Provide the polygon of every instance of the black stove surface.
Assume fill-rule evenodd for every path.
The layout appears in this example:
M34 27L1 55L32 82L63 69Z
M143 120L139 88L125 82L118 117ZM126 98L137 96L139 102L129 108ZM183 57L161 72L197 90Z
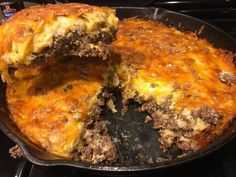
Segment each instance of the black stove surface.
M144 175L137 172L136 176L147 176L172 177L236 177L236 138L223 147L212 153L206 156L188 163L166 169L161 170ZM190 15L206 21L222 29L232 36L236 39L236 1L232 0L210 0L206 1L202 0L187 0L177 1L155 0L147 6L161 7ZM97 174L89 174L72 167L49 167L39 166L31 163L24 158L13 159L9 156L8 149L15 145L11 140L0 131L0 177L71 177L100 176ZM46 2L54 2L52 0Z
M158 0L154 0L152 4L150 4L150 6L159 7L163 7L163 8L175 11L189 15L203 20L220 28L232 36L236 39L236 0L184 0L178 1Z

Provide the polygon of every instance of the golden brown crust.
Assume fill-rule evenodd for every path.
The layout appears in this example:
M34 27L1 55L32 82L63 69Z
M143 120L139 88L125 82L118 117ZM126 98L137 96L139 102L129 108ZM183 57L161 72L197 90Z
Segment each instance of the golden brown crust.
M151 103L142 109L150 112L157 120L156 128L172 130L169 132L165 132L165 135L170 134L170 142L174 141L176 135L174 131L178 129L184 134L183 130L187 131L188 119L193 119L191 125L194 130L192 135L203 146L212 141L217 137L236 114L236 70L233 61L233 54L220 49L215 48L205 40L199 38L194 34L183 33L173 28L167 27L160 23L136 19L130 19L120 22L116 40L112 45L113 52L120 55L122 63L117 65L117 72L121 80L121 84L124 91L123 93L124 99L132 99L136 97L143 102L154 99L157 104L170 104L169 115L174 110L177 114L175 118L178 122L180 127L175 127L176 122L173 122L173 127L162 125L163 121L171 121L171 119L165 119L168 113L160 111L158 112L149 107L157 105ZM213 118L217 118L217 125L212 125ZM181 114L185 118L178 118ZM213 126L213 130L206 130ZM223 123L220 121L223 115ZM171 98L169 101L165 100ZM161 117L163 118L160 122Z
M97 21L101 20L102 21L106 20L112 27L113 23L112 20L114 20L114 29L117 18L114 18L115 11L113 9L105 7L100 7L92 6L84 4L76 3L69 3L67 4L53 4L33 6L22 10L13 15L12 17L0 26L0 70L2 71L6 64L24 63L29 63L29 61L24 61L31 52L39 52L43 48L50 47L50 43L45 44L45 45L41 42L53 40L49 38L48 34L59 29L62 25L61 31L57 32L63 33L63 27L67 28L68 26L77 22L86 23L96 21L96 19L85 19L86 15L99 13L98 20ZM37 48L38 43L41 46ZM45 30L49 30L43 34ZM57 22L58 18L60 23Z
M101 91L101 89L105 81L103 77L105 72L104 63L99 63L96 61L89 63L75 59L70 59L70 61L68 62L56 64L50 67L45 66L41 68L35 68L32 70L40 70L39 74L33 72L33 75L29 72L27 77L22 78L22 77L15 78L13 83L8 84L7 91L7 100L10 111L12 115L12 118L23 134L27 136L34 143L52 153L65 158L71 158L73 151L79 151L81 140L81 135L88 120L91 118L95 104L97 105L97 96Z

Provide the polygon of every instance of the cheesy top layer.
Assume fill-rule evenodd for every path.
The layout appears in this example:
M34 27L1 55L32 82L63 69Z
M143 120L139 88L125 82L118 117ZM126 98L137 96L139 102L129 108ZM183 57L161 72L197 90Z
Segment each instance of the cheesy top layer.
M117 66L117 73L120 79L121 86L124 90L125 99L131 99L138 95L144 100L155 99L157 103L162 103L167 96L172 96L172 108L176 111L187 115L193 110L201 106L206 105L215 110L223 116L227 122L235 116L236 104L236 69L233 63L233 57L232 53L214 47L205 40L199 38L194 34L183 33L173 28L166 27L163 24L139 19L129 19L120 23L116 41L112 45L111 50L121 56L120 62Z
M3 24L0 27L0 32L1 34L0 39L1 43L0 50L0 71L7 65L30 64L34 58L34 54L41 52L44 49L51 46L55 37L60 36L64 36L70 31L81 31L88 35L99 28L101 28L101 30L108 31L112 29L116 29L118 20L115 15L115 10L105 7L99 7L91 6L83 4L75 3L70 3L66 4L59 4L40 6L34 6L23 10L17 13ZM105 24L103 28L98 25Z

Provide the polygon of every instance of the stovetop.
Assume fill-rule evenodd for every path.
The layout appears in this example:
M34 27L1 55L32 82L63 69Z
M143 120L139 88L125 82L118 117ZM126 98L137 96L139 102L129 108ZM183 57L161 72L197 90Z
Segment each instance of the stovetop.
M236 0L184 0L178 1L158 0L154 0L154 1L151 5L151 6L158 7L162 7L171 10L186 14L203 20L220 28L225 31L236 39Z
M145 175L149 176L170 177L236 177L236 138L223 147L208 155L199 159L197 159L191 162L166 169L161 170ZM236 39L236 0L210 0L206 1L202 0L187 0L177 1L155 0L146 6L162 7L167 9L176 11L196 17L206 21L222 29L232 36ZM100 176L97 174L90 174L72 167L49 167L39 166L31 163L24 158L20 158L14 159L9 156L8 149L15 145L13 142L0 131L0 177L71 177ZM41 3L44 1L36 0L34 0ZM138 173L137 176L145 176ZM53 0L48 1L46 2L53 2ZM26 2L26 6L30 5Z
M137 176L151 176L168 177L236 177L236 138L230 142L230 143L210 154L206 156L188 163L151 173L152 174L140 175L137 172ZM91 174L77 169L72 167L62 167L64 166L56 167L47 167L35 165L29 162L25 158L21 158L15 159L11 158L8 153L8 149L14 145L12 141L1 132L0 133L0 140L1 144L0 153L0 176L3 177L88 177L88 176L92 177L99 176L98 174Z

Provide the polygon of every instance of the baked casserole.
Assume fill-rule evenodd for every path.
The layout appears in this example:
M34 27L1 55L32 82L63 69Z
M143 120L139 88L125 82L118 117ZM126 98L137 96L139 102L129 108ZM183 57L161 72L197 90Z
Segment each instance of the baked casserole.
M109 134L107 126L101 115L102 110L107 106L116 112L115 106L110 98L113 89L121 89L124 113L130 101L136 101L139 105L138 111L148 113L145 122L152 122L153 127L160 136L159 140L163 153L167 152L172 148L177 148L181 151L180 156L199 150L218 138L235 116L236 104L236 71L233 61L234 56L231 52L216 48L204 39L199 39L195 33L182 32L176 29L157 22L135 18L128 19L118 22L114 9L103 7L97 7L74 3L30 7L18 13L0 27L0 40L2 47L0 47L0 69L3 79L7 84L6 96L9 109L13 120L24 135L37 145L51 153L64 158L73 159L95 164L100 162L113 163L119 158L116 149L116 143ZM109 104L105 103L109 98Z

